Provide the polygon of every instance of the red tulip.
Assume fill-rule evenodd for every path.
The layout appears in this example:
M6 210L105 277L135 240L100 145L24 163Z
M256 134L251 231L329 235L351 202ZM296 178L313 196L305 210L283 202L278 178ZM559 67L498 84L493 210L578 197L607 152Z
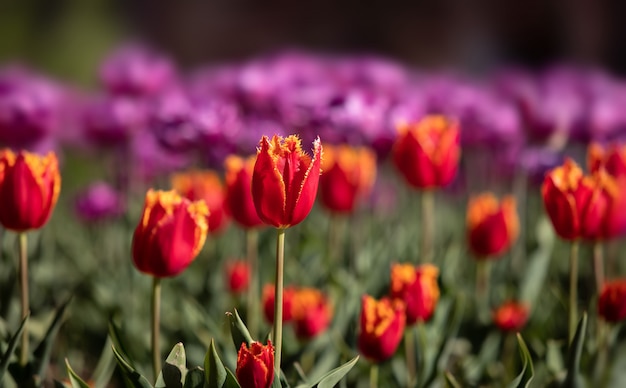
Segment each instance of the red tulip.
M249 286L250 278L251 276L249 264L246 261L241 260L237 261L233 261L226 264L226 277L228 284L228 290L232 293L238 294L244 292Z
M264 286L262 294L262 301L265 318L269 323L273 324L274 318L275 290L274 285L269 284ZM296 291L293 287L285 287L283 290L283 322L288 322L292 320L293 316L293 301Z
M467 226L469 246L473 253L480 258L493 258L505 252L513 243L517 237L519 230L519 222L516 209L515 199L511 196L505 197L501 202L491 193L484 193L470 200L467 211Z
M203 201L192 202L173 191L157 191L149 190L146 195L142 217L134 232L132 246L133 260L136 267L139 271L158 277L167 277L176 276L189 266L203 247L206 237L208 228L207 224L208 210Z
M600 294L598 304L598 313L605 321L614 323L622 321L626 319L626 279L618 279L605 283Z
M398 128L399 134L393 149L393 163L411 187L421 189L429 189L446 186L453 180L456 174L460 157L460 139L458 123L445 117L432 115L424 118L416 124L408 125L402 125Z
M237 360L236 375L241 388L268 388L272 386L274 375L273 365L274 361L274 347L269 339L268 344L264 345L259 342L253 342L249 349L245 342L241 344L238 354Z
M56 204L60 191L61 181L56 154L51 152L44 156L22 151L16 154L8 149L0 151L0 200L2 204L0 208L0 222L5 228L18 232L41 228L48 220Z
M607 171L614 179L617 185L616 194L612 199L610 207L607 211L607 219L605 225L605 233L607 238L611 238L623 236L626 232L626 145L613 145L606 149L597 144L593 143L588 148L588 164L589 168L592 173L601 173L601 169Z
M530 310L527 304L514 301L510 301L503 304L494 311L493 316L493 320L496 326L501 330L506 332L511 331L515 332L521 330L525 325L529 316Z
M245 159L231 154L225 161L226 175L226 205L233 218L238 224L244 228L251 228L263 225L263 221L259 218L252 198L251 187L253 171L256 158L252 157Z
M198 170L174 174L171 179L172 188L191 201L204 200L208 208L209 212L208 225L210 233L217 233L223 229L228 223L229 217L225 207L225 190L216 172L209 170L202 171Z
M430 264L426 264L416 267L410 264L393 264L391 272L391 290L390 294L391 298L402 301L406 307L406 321L409 325L414 324L417 320L426 321L431 318L438 302L440 294L437 279L439 272L438 268Z
M278 228L286 228L297 224L304 220L309 213L314 203L318 187L322 149L319 139L314 142L313 159L302 151L300 139L294 135L283 138L275 135L271 141L264 135L261 141L252 177L252 196L259 217L266 223Z
M404 303L384 298L378 301L368 295L362 297L362 308L360 318L360 329L358 339L358 346L360 353L373 362L381 362L390 358L395 352L403 336L406 320Z
M297 337L301 339L309 339L318 335L327 329L330 323L332 316L332 310L328 301L320 290L309 288L303 288L296 291L293 300L293 318L295 326L295 332Z
M321 202L330 212L343 213L352 213L358 201L370 193L376 177L376 157L374 152L367 148L355 148L345 145L338 146L324 145L324 158L322 162L322 169L324 173L320 178L320 196Z

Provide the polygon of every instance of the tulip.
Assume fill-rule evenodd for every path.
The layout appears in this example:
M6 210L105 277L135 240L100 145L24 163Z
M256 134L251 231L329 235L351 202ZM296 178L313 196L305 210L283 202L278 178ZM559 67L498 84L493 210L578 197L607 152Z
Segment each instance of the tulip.
M326 297L318 290L310 288L298 289L293 298L293 318L295 326L295 330L296 336L300 339L310 339L320 334L328 328L332 315L332 309Z
M393 148L393 163L409 185L419 189L431 189L448 185L454 178L457 172L460 155L460 138L458 124L454 121L442 116L427 116L416 124L408 125L400 125L398 129L399 134Z
M264 286L262 293L262 303L265 317L268 322L272 324L274 323L275 297L275 287L270 284ZM296 290L291 287L286 287L284 290L282 308L283 313L282 318L282 323L290 322L293 318L293 307Z
M366 295L362 297L362 308L360 318L360 329L358 337L358 346L360 353L373 362L378 363L389 359L395 352L402 338L406 321L405 308L403 303L398 301L393 301L387 298L377 300L370 296Z
M626 279L615 279L615 280L605 283L599 296L598 307L598 313L605 321L614 323L622 321L626 319Z
M249 287L250 279L250 267L246 261L234 261L226 264L226 275L228 290L232 293L238 294L244 291Z
M274 347L269 339L268 344L264 345L259 342L255 342L251 343L249 349L246 343L242 343L238 353L237 360L236 374L239 385L243 388L268 388L272 386L274 375L273 365L274 361Z
M519 230L519 222L516 209L515 199L511 196L507 196L500 201L491 193L484 193L470 200L467 211L467 225L469 246L473 253L480 258L486 258L498 256L506 251L513 243L517 237Z
M275 135L270 141L266 136L262 138L252 176L252 196L259 217L266 223L278 228L283 229L298 224L304 220L312 208L318 188L322 147L318 138L314 143L313 154L313 159L302 151L300 139L294 135L283 138Z
M24 151L15 153L7 149L0 152L0 200L2 204L0 208L0 223L6 228L18 232L24 232L29 230L41 228L48 220L56 204L60 191L61 181L56 154L52 153L42 156Z
M505 332L515 332L521 330L525 325L529 316L530 310L527 304L514 301L510 301L503 304L493 312L493 320L496 326L501 330Z
M615 177L626 177L626 145L619 145L613 144L606 148L603 147L597 143L591 143L588 148L587 159L589 170L592 172L598 171L600 168L604 168L609 174Z
M174 174L171 179L171 185L173 189L191 201L203 200L208 208L209 212L208 224L209 232L214 234L220 232L228 223L229 218L225 204L225 190L216 172L209 170L193 170L191 171Z
M438 268L430 264L421 265L416 267L410 264L393 264L391 271L391 289L390 294L391 298L401 301L406 305L406 324L411 325L418 321L427 321L432 317L440 295L437 279L439 272Z
M336 146L324 145L324 159L322 163L322 169L324 173L320 178L320 196L321 202L329 211L337 213L352 213L358 200L367 196L370 192L374 183L376 174L376 157L374 152L367 148L354 148L346 145Z
M226 169L226 206L235 221L241 226L245 228L251 228L259 226L263 224L257 213L253 200L251 190L252 178L255 161L254 157L244 159L235 155L231 155L226 159L224 164Z
M203 247L208 229L207 221L209 213L206 204L202 201L192 202L173 191L159 191L149 190L146 195L142 217L134 233L132 248L134 264L139 271L161 278L176 276L189 266Z

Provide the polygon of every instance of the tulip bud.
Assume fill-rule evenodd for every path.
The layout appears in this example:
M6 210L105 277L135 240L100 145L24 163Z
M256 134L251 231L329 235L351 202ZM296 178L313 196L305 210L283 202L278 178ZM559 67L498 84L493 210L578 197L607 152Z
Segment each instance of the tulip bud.
M521 330L525 325L528 319L530 311L529 307L526 304L514 301L510 301L503 304L493 312L493 320L496 326L501 330L506 332L513 331L513 332Z
M43 156L23 151L16 154L8 149L0 151L0 203L0 223L7 229L19 232L41 228L48 220L56 204L60 191L61 181L56 154L51 152Z
M501 202L491 193L485 193L470 200L467 211L467 225L469 246L473 253L479 258L493 258L505 252L513 243L517 237L519 230L519 222L516 209L515 199L511 196L505 197Z
M458 124L454 121L441 116L432 116L426 117L414 125L400 125L398 129L399 135L394 145L393 152L393 162L395 166L405 179L408 184L417 189L429 189L446 186L453 180L456 174L460 157L460 138Z
M605 283L599 296L598 307L598 313L605 321L614 323L622 321L626 319L626 279L618 279Z
M295 326L295 330L296 336L300 339L310 339L320 334L328 328L332 315L332 309L326 297L318 290L310 288L304 288L296 291L293 300L293 318Z
M320 178L320 196L321 202L330 212L343 213L350 213L354 211L357 201L370 193L376 177L376 157L374 152L367 148L354 148L346 145L338 146L324 145L324 159L322 163L322 169L324 173Z
M271 324L273 324L274 318L275 290L274 285L269 284L264 286L262 293L262 301L265 318ZM283 290L283 322L288 322L292 320L293 314L293 301L296 291L293 287L285 287Z
M228 288L230 292L236 294L244 292L249 287L250 277L250 267L246 261L234 261L226 264L226 276L228 283Z
M252 196L258 215L264 222L277 228L285 228L296 225L304 220L312 208L317 192L320 174L320 162L322 154L322 147L318 138L314 143L313 159L302 151L300 139L294 135L283 138L275 135L271 141L265 136L262 138L254 168L252 180Z
M391 301L390 299L384 298L378 301L370 296L365 295L362 299L362 308L360 318L360 329L358 339L358 346L360 353L373 362L381 362L390 358L395 352L403 336L406 321L405 308L403 303L399 301Z
M191 201L204 200L209 210L208 227L210 233L219 233L228 223L229 217L226 211L225 204L225 190L216 172L209 170L204 171L196 170L175 174L171 178L172 188Z
M438 268L430 264L426 264L416 267L410 264L393 264L391 272L391 290L390 294L391 298L402 301L405 305L406 309L406 323L410 325L414 324L417 320L426 321L431 318L438 302L440 294L437 279L439 272Z
M274 371L273 367L274 361L274 347L269 339L268 344L264 345L259 342L253 342L249 348L245 342L241 344L238 354L237 361L236 374L238 382L242 388L271 388L274 377Z
M256 158L252 157L245 159L231 154L225 161L226 175L226 206L235 221L241 226L245 228L251 228L263 225L263 221L258 216L252 197L251 186L254 167Z
M139 271L161 278L175 276L188 267L198 254L204 245L208 228L207 224L208 210L203 201L192 202L173 191L155 191L151 189L147 192L142 216L133 236L132 249L134 264Z

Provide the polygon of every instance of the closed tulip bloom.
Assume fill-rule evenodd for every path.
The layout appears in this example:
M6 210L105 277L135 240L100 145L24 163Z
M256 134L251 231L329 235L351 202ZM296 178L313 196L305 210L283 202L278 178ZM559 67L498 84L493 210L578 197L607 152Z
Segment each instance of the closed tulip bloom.
M56 204L60 192L61 182L57 158L55 154L51 152L44 156L22 151L18 153L6 149L0 152L0 200L2 204L0 208L0 222L5 228L18 232L41 228L48 220Z
M376 157L373 151L365 147L355 148L346 145L334 146L324 145L324 159L322 163L322 169L324 173L320 178L320 196L321 202L330 212L343 213L352 213L359 199L366 197L370 192L375 181L376 173Z
M530 310L527 304L514 301L510 301L503 304L493 312L493 320L496 326L501 330L507 332L513 331L514 332L521 330L525 325L529 317Z
M269 339L268 344L264 345L259 342L253 342L249 348L245 342L241 344L238 354L236 372L237 380L241 388L268 388L272 386L274 375L273 362L274 364L274 347Z
M273 324L274 318L275 290L273 283L264 286L262 293L262 302L264 315L267 321L271 324ZM284 323L292 320L293 316L293 307L296 290L291 287L285 287L283 290L283 315L282 320Z
M192 202L173 191L155 191L151 189L147 192L142 216L133 236L132 251L134 264L139 271L159 278L176 276L189 266L203 247L208 230L207 219L209 213L206 204L202 201Z
M611 202L617 197L617 186L614 180L604 171L600 171L590 176L584 176L579 166L572 159L567 159L563 165L554 169L547 174L542 185L542 194L545 208L551 220L557 234L562 238L568 240L573 240L578 238L597 239L606 235L606 225L607 213L611 206Z
M263 225L263 221L259 218L253 201L251 189L253 171L256 158L252 157L245 159L231 154L225 161L226 177L226 206L235 221L244 228L251 228Z
M485 193L471 199L468 206L467 213L467 229L469 246L472 252L479 258L493 258L505 252L513 244L517 237L519 232L519 222L516 207L515 199L511 196L506 196L500 201L491 193Z
M360 329L358 337L358 346L360 353L373 362L381 362L390 358L395 352L403 336L406 320L404 303L386 298L377 300L370 296L366 295L362 299L362 308L360 318Z
M241 260L236 260L238 261L233 261L226 264L226 275L228 290L232 293L236 294L241 293L248 289L251 275L250 270L249 264L245 261Z
M309 213L314 203L319 183L322 148L319 138L314 142L313 153L313 158L303 152L300 139L294 135L283 138L275 135L271 140L263 135L254 168L252 182L252 196L258 215L264 222L277 228L286 228L297 224L304 220Z
M600 294L598 304L598 313L605 321L614 323L622 321L626 319L626 279L618 279L605 283Z
M458 123L443 116L427 116L417 123L410 125L400 125L398 129L399 134L393 149L393 163L409 185L418 189L431 189L448 185L454 178L457 172L460 155L460 139Z
M438 268L430 264L421 265L416 267L410 264L393 264L391 271L391 290L390 294L391 298L402 301L405 305L406 309L406 323L411 325L418 321L426 321L430 319L433 314L439 299L440 293L437 281L439 272Z
M219 177L215 171L209 170L194 170L190 171L174 174L171 179L172 188L191 201L204 200L209 211L208 226L210 233L217 233L225 228L228 223L229 217L225 205L225 189Z
M296 291L293 300L293 314L296 336L301 339L310 339L324 332L329 326L332 316L332 309L329 302L321 291L311 288L303 288Z

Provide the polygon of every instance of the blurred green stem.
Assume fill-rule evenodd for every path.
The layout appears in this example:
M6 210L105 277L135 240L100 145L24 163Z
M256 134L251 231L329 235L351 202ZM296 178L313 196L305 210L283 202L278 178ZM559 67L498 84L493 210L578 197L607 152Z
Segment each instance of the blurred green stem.
M345 229L347 219L341 215L331 214L329 220L327 254L327 261L326 265L330 275L332 274L334 269L337 265L337 262L343 257L343 253Z
M601 292L602 287L604 283L604 264L603 247L601 241L595 241L593 248L593 264L596 286L597 295L599 296Z
M488 320L489 306L489 290L491 271L491 260L488 258L481 258L475 263L477 264L476 271L476 295L478 314L480 321Z
M27 239L27 235L24 231L19 234L19 266L20 278L21 300L21 306L22 320L29 314L29 296L28 273ZM21 340L21 345L19 357L19 362L21 366L25 366L28 362L29 335L28 322L25 322Z
M432 262L433 258L434 236L434 221L435 223L434 215L435 199L433 190L425 190L421 192L422 230L422 252L421 254L422 262Z
M258 230L254 229L246 229L246 258L248 263L250 274L250 282L248 288L246 304L247 320L247 326L253 339L257 338L258 324L257 301L258 297L259 279L257 271L258 234Z
M578 303L577 294L578 263L578 253L579 243L577 239L571 242L570 261L570 269L569 302L569 318L568 335L569 343L571 344L575 334L577 323L577 301Z
M414 384L416 376L416 361L415 352L416 354L415 344L414 327L411 326L406 328L405 335L405 352L407 371L407 387L410 388Z
M152 360L154 377L154 381L156 381L161 370L160 345L160 322L161 288L161 278L154 276L153 280L151 301L152 313L152 329L151 334L152 356Z
M378 364L373 364L371 365L370 372L370 388L377 388L378 386L378 381L379 369Z
M275 300L274 309L274 324L273 337L275 349L274 368L278 373L280 370L281 362L282 344L283 296L283 276L284 272L283 268L284 262L284 242L285 228L278 228L277 231L276 258Z
M504 379L508 382L514 379L515 372L514 374L515 362L515 357L517 345L517 340L516 336L514 332L506 332L505 335L503 349L502 359L502 363L504 367Z

